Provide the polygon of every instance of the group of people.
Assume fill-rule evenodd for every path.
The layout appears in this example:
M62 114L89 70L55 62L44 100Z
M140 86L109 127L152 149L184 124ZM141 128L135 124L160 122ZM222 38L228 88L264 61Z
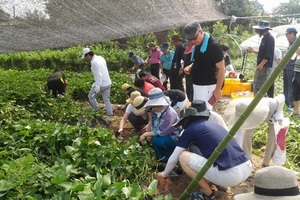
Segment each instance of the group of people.
M262 39L258 51L250 47L248 49L248 53L257 53L257 65L254 80L253 91L256 96L262 86L280 61L282 57L281 52L275 45L275 41L269 30L273 30L270 26L268 21L261 21L258 25L253 27ZM300 118L300 74L299 76L300 68L300 50L299 48L289 61L287 65L283 68L283 90L285 98L286 110L288 112L293 112L295 117ZM297 31L294 27L290 27L286 29L286 36L289 44L288 50L292 46L294 42L297 38ZM260 94L273 98L274 96L274 83L271 87L266 94Z
M149 44L149 56L145 61L132 52L128 53L135 63L131 70L137 70L134 86L124 82L121 88L128 96L125 106L125 111L115 135L116 137L123 136L125 123L129 121L133 126L136 133L138 133L140 142L147 141L154 149L158 161L165 163L163 171L157 173L157 179L165 179L172 173L178 162L187 175L193 178L204 167L205 163L228 132L227 125L232 126L251 102L250 97L247 101L239 99L231 101L226 108L225 115L226 124L222 117L212 110L214 103L222 97L222 88L225 77L226 65L230 71L234 71L227 54L229 47L220 45L209 33L203 31L198 22L190 22L184 28L185 38L188 42L188 46L184 47L181 38L177 35L172 36L172 41L176 48L175 51L170 50L169 45L165 42L160 49L153 43ZM204 176L199 182L200 192L190 194L196 198L208 200L216 198L210 184L213 183L224 187L237 185L248 178L252 171L251 154L251 139L254 129L264 121L269 122L269 132L266 153L262 166L267 168L275 148L274 128L272 119L280 122L283 118L283 104L288 101L286 95L279 95L274 98L264 97L260 103L260 107L254 110L239 131L236 139L232 139ZM105 59L96 55L90 48L83 48L82 58L91 63L91 69L94 79L88 98L93 110L99 109L96 97L101 95L105 104L107 115L113 115L114 111L110 102L110 88L112 83L109 76ZM267 32L270 28L268 22L260 22L258 26L254 27L263 38L262 43L258 51L257 66L254 81L254 90L256 94L270 74L274 55L274 38ZM300 95L296 92L295 88L299 87L299 71L294 66L294 112L299 112ZM56 72L49 77L48 88L52 89L54 77L60 77L57 82L66 87L67 81L63 72ZM170 90L166 81L160 82L160 73L164 74L170 81ZM186 75L186 95L183 89L182 81L183 75ZM65 90L60 88L52 95L64 94ZM287 30L287 35L296 33L292 27ZM145 71L146 65L149 61L150 65L150 74ZM186 103L189 99L192 105L186 108ZM257 52L249 48L248 52ZM300 54L300 50L296 53Z

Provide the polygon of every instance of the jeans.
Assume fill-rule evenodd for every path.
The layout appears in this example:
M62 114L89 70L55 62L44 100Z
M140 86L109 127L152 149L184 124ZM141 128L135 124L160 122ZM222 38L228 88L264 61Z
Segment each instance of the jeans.
M285 101L287 107L294 107L293 90L293 85L292 80L294 75L294 71L292 70L285 70L284 68L283 75L283 81Z
M92 87L88 95L89 100L90 104L94 110L98 110L99 108L96 97L97 98L100 95L102 95L102 98L104 102L106 110L106 114L109 115L113 115L113 110L112 106L110 102L110 91L111 85L107 85L109 86L100 86L100 92L96 93L95 90L95 86Z

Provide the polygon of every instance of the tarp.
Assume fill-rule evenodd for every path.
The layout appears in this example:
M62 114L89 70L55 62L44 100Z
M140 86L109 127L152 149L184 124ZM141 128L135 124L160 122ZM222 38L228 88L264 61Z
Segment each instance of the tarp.
M85 45L91 43L123 38L171 29L177 27L182 27L191 21L197 21L202 22L220 20L229 18L218 11L213 0L138 0L134 1L122 0L0 0L0 53L5 53L32 50L67 47L80 44Z

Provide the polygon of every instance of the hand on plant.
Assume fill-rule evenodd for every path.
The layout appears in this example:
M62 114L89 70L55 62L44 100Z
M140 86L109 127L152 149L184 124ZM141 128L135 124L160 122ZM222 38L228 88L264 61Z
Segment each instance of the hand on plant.
M156 177L159 183L163 188L164 189L164 193L167 193L165 194L169 193L170 178L168 177L164 177L162 176L162 172L158 172Z

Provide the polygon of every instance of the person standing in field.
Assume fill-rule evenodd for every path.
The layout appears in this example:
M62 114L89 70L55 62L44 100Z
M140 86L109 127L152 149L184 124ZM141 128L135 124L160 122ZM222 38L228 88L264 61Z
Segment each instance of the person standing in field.
M180 35L173 35L172 38L172 42L175 47L176 47L174 56L172 61L171 72L170 83L171 89L178 89L184 92L183 81L183 67L181 63L184 61L184 53L185 49L179 36Z
M65 93L65 89L68 84L68 82L64 73L59 69L55 69L55 70L48 78L47 87L48 85L48 90L52 90L52 95L53 97L57 97L58 94L64 95Z
M253 27L259 35L259 37L263 37L260 44L259 49L258 51L250 47L248 50L249 53L256 53L257 55L257 65L255 73L254 80L253 89L254 95L256 95L268 78L272 71L273 60L274 54L275 42L274 37L270 34L269 30L273 30L270 27L269 22L265 21L260 21L258 25ZM265 95L267 94L263 94L261 95Z
M91 70L93 75L94 81L94 82L90 91L88 95L89 100L90 104L94 110L99 110L99 107L97 101L97 96L102 95L106 110L106 114L109 116L113 116L113 109L110 100L110 91L111 85L112 83L108 72L107 65L105 59L101 56L95 55L93 51L89 48L84 48L82 52L82 58L91 63Z
M148 58L145 60L145 64L146 63L150 62L150 71L151 75L155 76L158 79L160 79L159 75L160 69L160 58L162 53L161 52L157 46L153 43L152 42L148 44L150 50Z
M161 45L161 51L164 53L161 55L160 62L160 67L163 73L164 74L166 75L166 79L163 83L165 89L168 89L167 84L168 86L168 80L170 79L170 75L172 62L174 55L174 51L172 50L170 50L168 43L163 43L162 47Z
M192 52L191 57L191 62L194 62L189 66L185 67L184 70L186 74L191 74L193 82L193 100L204 100L207 106L210 111L216 101L220 100L222 94L221 90L225 77L225 68L223 51L221 45L209 35L209 33L203 31L199 23L197 22L191 22L186 25L184 29L186 40L188 40L190 45L195 45ZM210 99L214 99L211 103Z

